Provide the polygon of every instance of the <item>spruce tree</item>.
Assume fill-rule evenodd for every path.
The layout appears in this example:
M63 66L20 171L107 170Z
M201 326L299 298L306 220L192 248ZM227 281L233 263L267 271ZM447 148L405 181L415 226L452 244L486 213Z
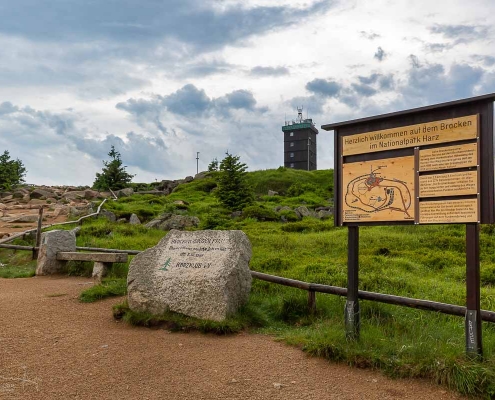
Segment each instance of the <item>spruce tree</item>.
M17 159L16 160L12 160L8 151L6 150L0 157L0 189L6 190L10 190L15 186L23 182L26 170L21 160Z
M227 153L225 158L220 162L219 173L217 179L218 188L216 193L221 203L226 207L232 210L241 210L246 206L252 203L254 196L246 181L247 168L246 164L240 162L240 157Z
M217 158L214 158L210 163L208 166L208 170L209 172L218 171L218 163L219 165Z
M109 153L107 154L111 157L111 161L103 161L104 166L101 173L96 173L96 178L92 188L99 190L109 190L107 189L117 190L125 188L131 182L134 175L128 174L125 169L126 168L123 164L120 153L116 151L114 146L112 145Z

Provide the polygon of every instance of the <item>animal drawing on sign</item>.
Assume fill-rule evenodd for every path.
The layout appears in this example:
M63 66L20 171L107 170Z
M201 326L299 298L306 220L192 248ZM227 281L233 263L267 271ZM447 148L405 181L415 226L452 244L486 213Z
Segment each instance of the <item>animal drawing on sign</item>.
M359 176L353 179L348 183L345 198L345 202L348 207L370 213L374 213L389 210L403 212L406 219L413 219L408 211L412 203L412 197L406 182L396 179L388 179L382 175L379 171L387 166L379 166L374 170L372 166L369 174Z

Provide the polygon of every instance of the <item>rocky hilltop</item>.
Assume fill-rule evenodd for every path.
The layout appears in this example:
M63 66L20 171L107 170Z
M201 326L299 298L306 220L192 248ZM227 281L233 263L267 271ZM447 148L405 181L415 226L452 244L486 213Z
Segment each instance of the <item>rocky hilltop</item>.
M70 217L78 217L95 212L98 205L104 199L129 196L135 193L132 187L113 192L109 191L99 192L88 187L62 186L45 186L27 185L11 191L0 192L0 239L10 236L12 233L21 232L34 228L37 224L40 207L43 207L43 224L52 224L64 222ZM153 190L141 190L136 193L145 194L169 195L179 184L206 177L207 172L201 172L194 177L190 176L179 180L165 180L155 183Z
M43 218L44 224L52 224L66 221L69 216L76 217L90 213L102 199L111 197L112 193L95 191L88 188L74 187L25 186L11 191L0 192L0 239L16 232L21 232L36 226L40 207L44 208ZM119 195L132 194L133 189L126 189L119 191Z

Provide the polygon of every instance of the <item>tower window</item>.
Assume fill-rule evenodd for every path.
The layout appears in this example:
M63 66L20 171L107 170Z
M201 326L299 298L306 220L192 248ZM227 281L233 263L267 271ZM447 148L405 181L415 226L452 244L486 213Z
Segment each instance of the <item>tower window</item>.
M294 132L290 132L290 133L291 138L294 134Z
M290 168L294 168L294 163L290 163Z
M294 147L294 142L290 142L290 147Z
M290 155L291 159L292 158L294 157L294 153L291 152Z

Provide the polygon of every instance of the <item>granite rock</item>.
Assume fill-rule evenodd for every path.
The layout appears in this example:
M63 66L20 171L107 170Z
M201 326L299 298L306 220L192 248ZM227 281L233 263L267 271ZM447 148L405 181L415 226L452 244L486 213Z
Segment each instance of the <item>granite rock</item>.
M169 310L198 318L220 321L235 313L248 300L251 286L251 274L249 268L249 261L251 257L251 245L246 235L241 231L206 231L184 232L173 230L155 246L135 256L129 267L128 280L128 303L132 310L159 315Z
M72 252L76 251L76 238L74 233L70 231L60 230L54 230L52 231L42 233L39 253L37 262L36 275L49 275L63 272L66 262L57 260L56 256L58 252Z
M129 223L133 225L137 225L141 224L141 222L139 218L135 213L131 214L129 221Z

